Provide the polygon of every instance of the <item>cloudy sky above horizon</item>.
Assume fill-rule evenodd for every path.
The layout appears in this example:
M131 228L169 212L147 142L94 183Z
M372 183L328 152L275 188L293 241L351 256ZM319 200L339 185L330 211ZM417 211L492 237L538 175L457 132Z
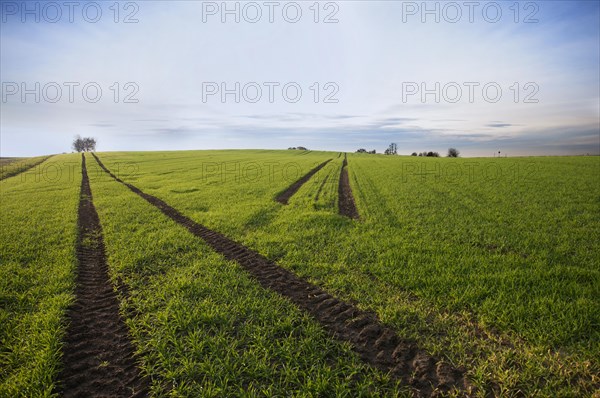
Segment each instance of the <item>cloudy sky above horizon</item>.
M444 153L449 146L459 148L464 156L490 156L499 150L510 155L568 155L600 152L600 9L598 1L468 2L339 1L335 2L237 2L167 1L105 2L21 2L1 1L0 75L2 82L0 121L0 156L28 156L69 151L74 134L97 137L99 151L241 148L284 148L302 145L312 149L350 151L360 148L382 150L395 141L401 154L431 150Z

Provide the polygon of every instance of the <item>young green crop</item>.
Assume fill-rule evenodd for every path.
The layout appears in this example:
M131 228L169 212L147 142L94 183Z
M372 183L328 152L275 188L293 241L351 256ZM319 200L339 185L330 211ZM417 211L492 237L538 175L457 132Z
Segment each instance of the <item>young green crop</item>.
M416 159L411 157L356 155L348 156L350 178L361 221L354 221L338 215L335 201L340 161L335 153L313 152L306 155L283 151L201 151L170 153L120 153L100 155L109 169L120 170L122 178L177 208L186 215L241 242L342 297L358 302L361 307L376 311L384 321L396 327L400 334L416 339L430 351L466 367L481 391L521 391L527 394L586 394L598 387L600 288L599 276L600 206L599 158ZM276 173L272 178L246 178L243 173L251 163L296 163L304 172L332 157L332 168L316 174L284 207L272 199L293 182ZM327 201L315 204L314 197L325 178L336 181L325 188ZM207 164L229 164L231 173L207 175Z
M77 211L81 173L77 155L55 156L41 165L48 170L61 170L60 179L55 172L46 174L33 169L19 176L0 181L0 217L2 224L0 231L0 338L2 348L0 359L0 396L7 397L30 396L49 396L52 392L57 372L60 367L60 356L61 342L64 332L63 322L65 310L73 299L74 271L76 265L75 246L77 227Z
M126 284L129 297L123 297L123 310L142 359L142 369L152 380L153 395L201 397L218 396L376 396L408 396L407 391L383 374L363 364L348 346L330 338L319 325L287 300L261 287L238 266L215 253L200 239L195 237L121 184L116 182L99 168L91 157L87 167L95 204L102 224L111 277L115 284ZM182 191L194 189L175 186L170 188Z

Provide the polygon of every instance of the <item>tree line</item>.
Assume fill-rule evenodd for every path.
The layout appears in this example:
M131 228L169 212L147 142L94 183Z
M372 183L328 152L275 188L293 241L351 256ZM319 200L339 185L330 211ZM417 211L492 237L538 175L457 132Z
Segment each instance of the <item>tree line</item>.
M425 151L420 153L414 152L410 155L412 156L435 157L440 157L440 153L433 151ZM391 143L384 153L386 155L397 155L397 143ZM459 157L460 153L459 149L453 148L449 148L446 156L448 157L455 158ZM358 153L364 153L375 154L376 150L368 151L363 148L361 148L356 151Z

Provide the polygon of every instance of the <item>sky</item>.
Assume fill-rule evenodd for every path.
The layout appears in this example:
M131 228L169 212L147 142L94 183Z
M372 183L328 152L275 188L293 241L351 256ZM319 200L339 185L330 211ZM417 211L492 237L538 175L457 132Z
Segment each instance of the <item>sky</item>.
M449 147L459 148L462 156L492 156L499 151L510 156L600 154L600 7L598 1L456 1L327 1L217 2L195 1L78 2L0 1L0 76L2 83L0 110L0 156L30 156L71 151L70 145L75 135L96 137L98 151L251 148L276 149L303 146L316 150L353 151L362 148L383 152L391 142L397 143L399 154L426 151L445 153Z

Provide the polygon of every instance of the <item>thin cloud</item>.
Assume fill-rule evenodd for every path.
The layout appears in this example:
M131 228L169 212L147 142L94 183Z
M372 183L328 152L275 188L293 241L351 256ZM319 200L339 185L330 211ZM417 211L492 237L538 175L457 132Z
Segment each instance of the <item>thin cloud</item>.
M495 128L501 128L514 126L513 124L505 123L492 123L485 126Z

